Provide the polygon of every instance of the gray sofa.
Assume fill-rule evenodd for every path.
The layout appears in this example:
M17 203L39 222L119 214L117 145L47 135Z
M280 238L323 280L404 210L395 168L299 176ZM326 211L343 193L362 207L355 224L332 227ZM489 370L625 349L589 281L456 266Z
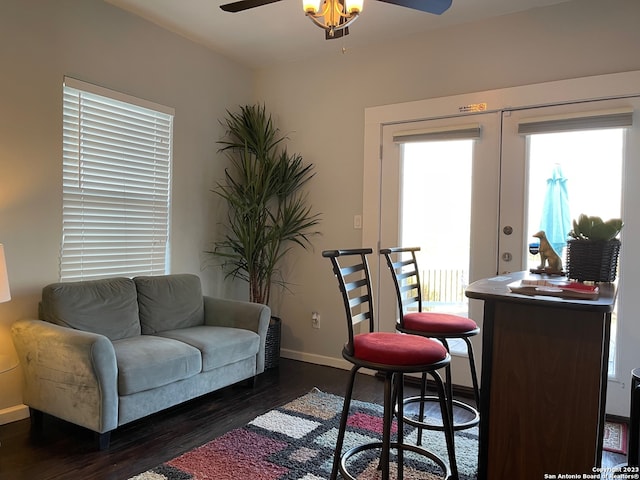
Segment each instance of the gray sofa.
M202 395L244 380L251 380L264 370L265 342L270 316L269 308L260 304L220 299L203 296L199 276L180 274L51 284L43 289L39 319L22 319L12 325L12 335L24 374L23 402L29 406L35 424L41 424L43 412L95 431L100 449L108 447L111 431L124 424Z

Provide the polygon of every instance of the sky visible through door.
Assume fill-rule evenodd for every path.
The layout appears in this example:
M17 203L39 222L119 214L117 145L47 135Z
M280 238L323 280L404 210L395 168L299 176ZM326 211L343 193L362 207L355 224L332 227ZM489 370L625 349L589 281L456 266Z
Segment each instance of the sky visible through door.
M531 236L544 226L543 209L544 199L547 189L547 182L556 167L560 167L565 180L568 199L569 217L576 220L581 213L591 216L601 216L604 220L621 217L622 175L624 129L595 130L528 135L528 229L527 238L530 243L538 240ZM529 269L539 265L539 256L529 255L527 265ZM564 247L558 253L564 261L566 257Z
M421 246L418 258L423 289L423 300L426 304L426 309L468 315L468 308L464 290L468 284L470 240L472 163L473 140L450 140L410 143L404 144L402 153L401 224L401 244L407 246Z

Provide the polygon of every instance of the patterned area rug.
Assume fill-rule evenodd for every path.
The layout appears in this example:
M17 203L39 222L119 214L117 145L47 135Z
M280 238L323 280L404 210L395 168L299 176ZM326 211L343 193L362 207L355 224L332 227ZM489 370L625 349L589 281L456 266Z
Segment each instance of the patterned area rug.
M611 422L605 422L603 445L603 449L610 452L626 455L627 453L627 423Z
M263 480L321 480L329 478L337 435L343 398L315 390L281 407L259 416L244 427L229 432L214 440L129 480L236 480L240 479ZM359 444L379 440L382 429L382 406L354 400L351 407L348 430L345 440L345 450ZM472 480L476 478L477 456L477 428L456 433L456 451L461 480ZM429 480L442 478L442 471L434 462L412 453L405 453L404 478L408 480L421 479ZM363 480L379 478L377 474L377 450L359 453L349 461L349 471ZM441 432L424 431L423 445L447 461L446 446ZM414 427L406 426L406 440L415 442L416 434Z

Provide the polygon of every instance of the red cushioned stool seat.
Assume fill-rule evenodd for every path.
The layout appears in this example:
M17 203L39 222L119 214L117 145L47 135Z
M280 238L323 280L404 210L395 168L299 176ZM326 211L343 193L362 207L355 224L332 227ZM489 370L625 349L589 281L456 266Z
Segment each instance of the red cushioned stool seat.
M435 337L439 334L453 335L458 334L463 334L477 330L478 326L475 321L469 318L457 315L435 312L411 312L403 316L404 329L420 332L428 332L431 336Z
M355 358L368 362L389 365L407 366L431 364L443 361L449 355L446 349L440 342L413 335L401 335L394 333L378 332L355 335L353 341Z

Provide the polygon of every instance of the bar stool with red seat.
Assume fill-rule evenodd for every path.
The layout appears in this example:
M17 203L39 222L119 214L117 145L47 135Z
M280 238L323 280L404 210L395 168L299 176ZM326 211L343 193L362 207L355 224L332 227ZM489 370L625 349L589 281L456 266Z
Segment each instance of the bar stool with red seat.
M322 252L323 257L330 259L341 292L347 320L348 339L342 350L343 357L353 365L344 400L334 458L331 479L335 480L339 471L345 479L356 480L348 470L348 462L351 457L366 450L380 449L379 469L383 480L389 479L391 450L396 449L398 480L403 478L404 451L414 452L430 459L441 468L445 479L458 479L458 472L455 458L454 437L451 413L447 402L444 385L438 371L450 364L450 355L440 342L428 338L391 332L374 331L375 325L374 305L368 264L366 255L373 253L371 248L343 250L328 250ZM428 373L436 385L449 459L448 464L441 458L427 449L404 442L403 389L405 373ZM384 405L382 442L372 442L356 446L342 454L344 439L356 375L362 367L380 372L384 377ZM397 439L392 443L391 434L394 410L397 410ZM354 326L362 322L366 331L355 335Z
M480 396L473 349L470 339L481 331L475 321L463 316L437 312L424 312L422 302L422 289L416 255L421 247L393 247L379 250L385 257L388 268L392 276L395 288L399 312L399 316L396 327L399 332L438 339L449 352L448 339L462 339L466 345L475 401L475 407L463 402L453 399L451 365L446 366L446 386L450 407L453 411L454 405L468 412L467 419L453 425L455 431L470 428L479 423L479 410ZM434 397L426 396L426 378L423 374L421 396L405 399L405 404L420 402L419 421L415 424L431 430L442 430L442 425L423 423L425 401L434 400ZM408 423L414 424L411 420L407 419ZM414 310L409 310L412 305Z

